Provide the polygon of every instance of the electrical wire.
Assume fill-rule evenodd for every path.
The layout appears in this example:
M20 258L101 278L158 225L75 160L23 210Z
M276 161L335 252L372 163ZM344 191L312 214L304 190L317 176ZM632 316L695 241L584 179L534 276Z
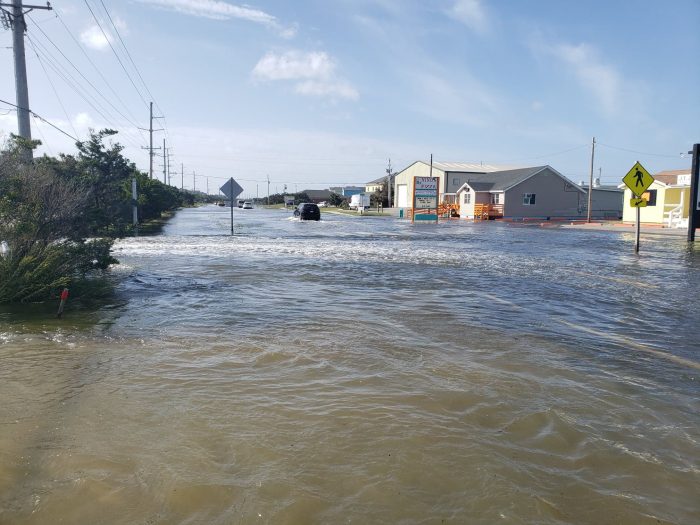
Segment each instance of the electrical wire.
M63 134L67 136L77 142L81 142L77 138L72 136L68 133L59 127L55 125L43 117L31 110L27 108L22 108L19 106L10 102L0 99L0 102L4 103L17 109L23 109L27 111L35 117L39 119L57 130Z
M165 116L165 113L160 106L150 90L124 41L117 26L114 22L103 1L104 0L100 0L101 5L109 20L127 56L139 78L143 86L150 97L150 100L154 101L154 104L162 116L158 118L161 119L163 124L163 130L168 143L171 144L169 148L171 151L175 148L172 145L172 140L168 130L167 121Z
M674 155L654 153L645 152L614 146L606 144L600 142L596 142L597 145L612 149L641 155L657 157L666 158L672 158L676 159L679 158L679 155Z
M518 159L514 161L506 161L509 162L513 162L533 160L548 158L556 156L581 149L591 146L588 144L583 144L578 146L577 146L564 150L544 155L537 156Z
M43 133L41 130L40 126L39 126L36 118L33 114L32 116L35 122L35 128L38 132L40 135L42 139L42 145L44 145L48 151L51 156L55 156L51 148L47 142Z
M90 64L100 77L104 83L114 96L121 104L124 108L127 114L134 120L129 122L134 125L133 121L137 120L130 111L128 106L121 98L101 71L92 60L88 54L75 36L70 30L56 9L56 17L61 23L68 34ZM142 139L146 142L146 138L141 132L140 127L136 126L137 129Z
M87 0L84 0L84 2L105 39L124 72L146 107L149 106L140 90L136 85L132 77L129 73L113 46L110 39L103 28L90 5Z
M53 41L38 24L34 23L34 25L60 54L94 91L99 95L124 119L137 129L140 127L137 124L123 113L105 96L101 92L64 53Z
M30 44L34 52L41 67L44 72L58 102L61 107L66 118L76 136L79 135L74 126L58 93L53 82L50 77L46 68L33 43L30 39Z
M113 122L113 117L105 115L110 112L96 100L91 94L80 87L80 84L70 72L66 71L62 71L52 54L46 49L40 41L35 41L30 35L26 35L31 44L36 44L41 52L46 62L54 71L70 87L112 128L119 128L119 126L115 126ZM132 145L139 147L138 140L126 130L122 130L125 138L131 141ZM36 47L33 48L37 51Z

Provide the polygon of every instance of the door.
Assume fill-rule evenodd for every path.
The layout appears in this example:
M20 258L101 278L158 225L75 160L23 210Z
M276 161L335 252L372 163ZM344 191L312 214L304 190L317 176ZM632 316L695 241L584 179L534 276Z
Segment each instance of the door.
M409 207L408 204L408 190L406 184L398 184L397 187L397 208L405 208Z

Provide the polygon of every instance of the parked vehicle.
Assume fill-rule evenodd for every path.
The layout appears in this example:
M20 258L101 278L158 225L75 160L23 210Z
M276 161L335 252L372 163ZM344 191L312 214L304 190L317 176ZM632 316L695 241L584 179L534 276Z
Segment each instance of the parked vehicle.
M238 199L237 202L237 206L240 208L242 208L244 204L245 201L242 199Z
M249 201L245 201L242 206L242 209L253 209L253 206L251 202Z
M319 208L328 207L328 203L325 201L321 201L323 202L319 202L318 205Z
M359 193L361 194L352 195L349 205L350 209L364 209L370 207L370 195L365 193Z
M301 203L294 212L294 216L302 220L311 220L320 221L320 210L317 204L313 203Z

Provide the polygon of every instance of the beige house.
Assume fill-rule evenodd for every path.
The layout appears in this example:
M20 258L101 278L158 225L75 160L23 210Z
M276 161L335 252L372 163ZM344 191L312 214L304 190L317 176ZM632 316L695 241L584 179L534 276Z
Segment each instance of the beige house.
M550 166L534 167L500 171L483 174L473 174L456 192L460 217L472 219L492 219L496 218L515 219L535 218L544 220L557 219L579 219L587 216L588 190L572 182ZM599 218L619 219L622 211L622 191L615 189L594 187L592 197L592 217Z
M655 180L642 196L648 201L647 207L640 208L640 219L642 223L662 225L671 228L687 228L690 205L690 186L691 178L690 169L676 170L663 171L653 175ZM632 195L631 190L623 184L619 186L624 189L624 199L623 222L636 222L636 209L629 206Z

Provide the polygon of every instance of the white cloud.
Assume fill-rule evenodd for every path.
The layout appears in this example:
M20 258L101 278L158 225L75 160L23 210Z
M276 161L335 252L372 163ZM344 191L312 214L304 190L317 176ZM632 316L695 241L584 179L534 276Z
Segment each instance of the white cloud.
M264 81L272 81L287 80L298 81L295 86L295 91L303 95L329 97L337 97L356 100L360 97L357 90L347 82L337 78L335 73L337 65L334 59L324 51L306 52L292 50L280 54L269 52L259 60L252 72L253 78Z
M246 5L240 6L219 0L138 0L143 3L189 15L219 20L240 19L260 24L277 31L282 38L292 38L296 35L297 29L295 25L288 27L283 27L276 17L258 9Z
M489 24L487 14L480 0L457 0L448 12L448 16L462 23L477 33L484 33L488 30Z
M312 52L304 53L297 51L289 51L282 54L277 54L269 51L256 65L252 75L259 79L268 80L303 79L307 78L324 79L330 78L337 66L326 52Z
M360 97L358 91L352 86L344 82L320 82L311 80L307 80L296 85L295 89L297 93L305 95L338 97L352 100L356 100Z
M566 44L558 44L544 47L545 51L566 64L575 75L580 84L596 99L603 112L608 115L616 115L621 101L622 77L613 66L605 63L599 56L595 48L585 43L576 45Z
M108 48L110 43L113 41L113 37L107 32L103 33L97 25L93 25L80 34L80 39L83 44L92 49L99 50L104 50Z
M73 125L77 128L84 132L94 127L95 125L94 121L88 113L82 112L76 115L73 120Z

